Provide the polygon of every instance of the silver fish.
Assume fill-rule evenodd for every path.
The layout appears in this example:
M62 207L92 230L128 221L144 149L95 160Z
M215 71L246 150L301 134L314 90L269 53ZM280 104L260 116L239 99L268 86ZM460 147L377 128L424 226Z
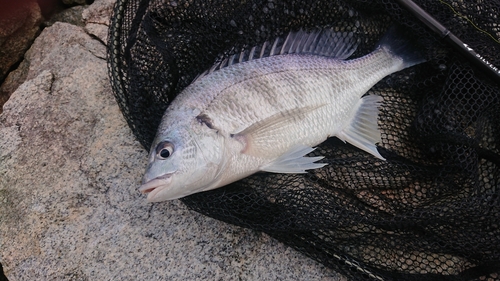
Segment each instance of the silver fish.
M140 191L148 194L148 201L155 202L179 198L195 193L214 189L228 184L260 171L279 173L303 173L307 170L320 168L327 164L317 162L324 157L305 157L314 147L333 135L383 160L375 145L381 140L377 122L381 97L373 95L363 96L370 88L387 75L422 62L422 58L405 42L390 32L380 41L379 45L372 53L356 59L346 60L355 50L357 46L353 36L325 31L308 33L300 31L288 35L286 39L274 41L270 51L263 46L259 52L252 48L246 59L234 57L199 77L175 98L164 114L149 155L149 162ZM241 62L233 63L234 58Z

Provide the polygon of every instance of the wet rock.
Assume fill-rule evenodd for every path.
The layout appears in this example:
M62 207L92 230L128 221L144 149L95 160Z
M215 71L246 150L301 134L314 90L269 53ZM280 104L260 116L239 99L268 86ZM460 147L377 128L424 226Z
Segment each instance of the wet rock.
M12 65L18 62L22 57L24 53L29 47L31 43L39 31L40 31L39 26L42 20L42 17L40 8L35 0L29 1L17 1L9 3L1 13L0 22L0 80L4 79L5 75Z
M2 3L2 7L0 13L0 82L4 80L10 69L21 60L24 54L40 31L40 25L43 19L40 8L35 0L20 0L18 1L10 1ZM0 91L0 108L8 99L11 92Z

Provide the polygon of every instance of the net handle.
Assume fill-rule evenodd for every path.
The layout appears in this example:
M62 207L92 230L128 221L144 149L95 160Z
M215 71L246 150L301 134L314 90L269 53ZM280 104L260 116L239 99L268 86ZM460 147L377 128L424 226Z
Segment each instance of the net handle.
M452 33L449 30L433 17L419 6L411 0L397 0L401 5L419 19L419 20L436 33L460 53L475 66L489 76L495 81L500 84L500 68L492 64L474 50L467 44L462 41Z

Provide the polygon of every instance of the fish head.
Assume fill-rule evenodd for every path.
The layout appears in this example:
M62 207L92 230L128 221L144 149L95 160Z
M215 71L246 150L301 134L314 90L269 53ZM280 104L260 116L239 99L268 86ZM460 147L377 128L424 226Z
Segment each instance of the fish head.
M162 130L162 125L152 145L149 156L149 162L143 179L142 186L138 189L144 193L148 194L148 202L157 202L175 199L206 190L218 182L221 171L224 167L224 139L217 130L208 127L193 118L191 121L181 125L177 124L168 127L168 129Z

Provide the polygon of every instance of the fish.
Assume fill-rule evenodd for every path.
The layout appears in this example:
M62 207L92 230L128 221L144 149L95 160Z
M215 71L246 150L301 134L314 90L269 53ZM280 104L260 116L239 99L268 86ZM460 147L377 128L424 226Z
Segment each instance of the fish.
M148 202L157 202L181 198L196 193L216 189L259 172L286 173L306 173L310 170L323 168L327 163L321 163L322 156L308 157L315 147L330 137L336 137L355 146L382 161L386 159L378 152L376 144L381 141L381 135L377 122L382 97L365 93L383 78L393 73L425 61L419 50L395 31L389 30L372 52L358 58L348 59L357 49L359 41L353 33L339 32L329 29L316 31L299 30L226 59L199 76L176 97L167 108L159 126L148 157L148 164L139 191L146 194Z

